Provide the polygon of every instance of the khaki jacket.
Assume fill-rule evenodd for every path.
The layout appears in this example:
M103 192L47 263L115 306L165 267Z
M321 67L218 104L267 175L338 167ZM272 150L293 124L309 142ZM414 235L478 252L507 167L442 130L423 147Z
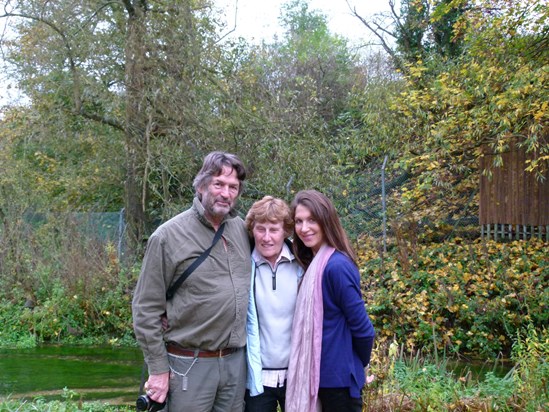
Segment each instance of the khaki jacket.
M215 233L212 226L204 217L204 210L199 200L195 197L192 207L161 225L151 236L148 242L139 279L136 287L132 304L134 331L145 357L151 375L169 371L165 342L173 341L188 349L214 350L243 347L246 343L246 317L249 293L251 268L249 238L244 222L240 217L227 216L222 238L215 246L208 257L184 282L171 300L167 301L165 295L168 288L199 255L211 245ZM161 316L166 313L169 326L166 331L162 331Z

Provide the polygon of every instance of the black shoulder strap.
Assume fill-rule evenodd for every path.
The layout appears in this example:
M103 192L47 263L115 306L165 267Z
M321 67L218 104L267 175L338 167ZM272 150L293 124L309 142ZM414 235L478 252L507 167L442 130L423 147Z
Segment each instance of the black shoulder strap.
M166 300L170 300L174 296L176 291L191 273L205 260L215 245L221 237L226 223L223 223L216 232L212 242L211 246L202 253L188 268L184 271L173 285L167 290L166 295Z

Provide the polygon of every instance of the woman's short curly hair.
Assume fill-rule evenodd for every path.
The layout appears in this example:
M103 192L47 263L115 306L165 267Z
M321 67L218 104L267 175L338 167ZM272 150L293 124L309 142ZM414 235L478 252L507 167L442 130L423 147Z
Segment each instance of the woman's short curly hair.
M289 206L284 200L270 196L266 196L254 203L248 212L246 218L246 226L251 236L253 236L252 232L256 223L264 223L269 222L273 223L282 222L285 236L286 237L290 236L293 232L293 220Z

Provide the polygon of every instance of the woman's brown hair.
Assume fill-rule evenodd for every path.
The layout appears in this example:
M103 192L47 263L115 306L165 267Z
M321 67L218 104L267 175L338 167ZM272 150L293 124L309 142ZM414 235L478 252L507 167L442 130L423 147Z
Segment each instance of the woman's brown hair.
M318 223L323 231L325 243L339 251L345 254L356 263L356 256L338 216L337 212L332 202L323 194L315 190L304 190L297 193L294 198L291 205L292 217L295 218L296 207L299 205L306 207L310 212L312 216ZM295 233L295 228L293 243L294 253L300 264L306 269L309 265L314 257L311 249L307 247Z

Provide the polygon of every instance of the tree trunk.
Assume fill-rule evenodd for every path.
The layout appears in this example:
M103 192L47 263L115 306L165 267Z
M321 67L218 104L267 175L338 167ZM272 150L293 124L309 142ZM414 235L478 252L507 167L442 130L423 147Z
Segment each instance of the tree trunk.
M129 14L125 54L126 60L125 72L126 82L126 173L125 190L125 207L128 232L128 252L135 256L140 252L146 235L147 223L145 182L147 177L143 175L145 162L146 142L146 109L145 62L145 43L144 39L146 30L145 17L146 10L143 2L135 2L135 7L128 10Z

